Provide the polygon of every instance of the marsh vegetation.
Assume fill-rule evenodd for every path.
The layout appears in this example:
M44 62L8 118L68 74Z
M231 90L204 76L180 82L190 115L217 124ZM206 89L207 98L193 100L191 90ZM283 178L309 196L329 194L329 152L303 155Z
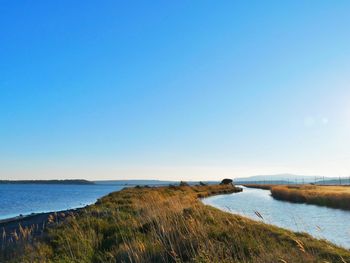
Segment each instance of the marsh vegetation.
M350 186L326 186L304 185L297 185L289 186L285 185L283 186L274 186L270 187L271 193L272 196L277 199L282 200L294 202L313 204L317 205L343 209L350 210Z

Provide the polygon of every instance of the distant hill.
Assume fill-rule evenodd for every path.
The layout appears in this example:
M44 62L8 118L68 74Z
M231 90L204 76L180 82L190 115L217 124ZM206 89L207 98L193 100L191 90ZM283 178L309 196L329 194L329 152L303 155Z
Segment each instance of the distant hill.
M70 180L0 180L0 184L52 184L71 185L90 185L94 184L94 182L86 180L80 179L74 179Z
M287 174L266 175L260 175L243 178L235 178L234 181L236 184L241 183L239 184L245 183L262 182L276 184L297 183L314 183L324 179L326 180L330 180L334 179L330 177L315 176L301 175L289 174L285 173Z

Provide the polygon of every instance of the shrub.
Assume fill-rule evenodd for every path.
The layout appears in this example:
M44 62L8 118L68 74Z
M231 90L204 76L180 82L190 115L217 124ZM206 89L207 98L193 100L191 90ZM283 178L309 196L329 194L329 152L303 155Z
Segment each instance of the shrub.
M234 183L233 182L233 180L231 179L225 178L227 179L223 179L220 184L222 185L226 185Z

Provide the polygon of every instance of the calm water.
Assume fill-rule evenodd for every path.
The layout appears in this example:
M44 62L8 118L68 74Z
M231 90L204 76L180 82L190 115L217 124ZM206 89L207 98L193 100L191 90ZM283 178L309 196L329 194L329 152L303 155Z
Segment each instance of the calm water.
M119 190L126 186L122 185L102 185L98 184L94 185L52 185L30 184L0 184L0 219L13 217L21 214L25 215L33 213L56 211L74 208L82 207L86 205L94 203L99 198L111 192Z
M273 199L270 195L270 191L243 187L243 192L226 195L215 196L204 199L204 203L229 212L239 214L257 220L261 220L255 213L257 210L263 217L264 222L295 231L302 232L306 232L318 238L322 238L349 249L350 247L350 212L337 209L304 204L298 204L280 201Z

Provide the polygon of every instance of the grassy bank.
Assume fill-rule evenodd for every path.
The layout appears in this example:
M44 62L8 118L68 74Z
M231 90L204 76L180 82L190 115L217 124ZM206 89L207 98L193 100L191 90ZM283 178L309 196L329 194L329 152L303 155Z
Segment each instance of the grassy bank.
M234 192L239 190L231 185L195 186L147 188L143 187L130 188L110 194L91 206L77 214L68 215L63 222L55 224L55 218L50 219L52 224L43 237L32 238L24 229L14 242L13 250L3 253L0 262L151 262L297 262L350 262L350 252L332 245L327 242L314 239L305 234L298 234L221 211L203 204L199 199L203 197Z
M243 186L250 188L254 188L266 190L270 190L273 186L277 186L276 185L264 184L244 184Z
M306 203L343 209L350 210L350 186L322 186L304 185L301 186L275 186L271 188L271 193L274 198L281 200Z

